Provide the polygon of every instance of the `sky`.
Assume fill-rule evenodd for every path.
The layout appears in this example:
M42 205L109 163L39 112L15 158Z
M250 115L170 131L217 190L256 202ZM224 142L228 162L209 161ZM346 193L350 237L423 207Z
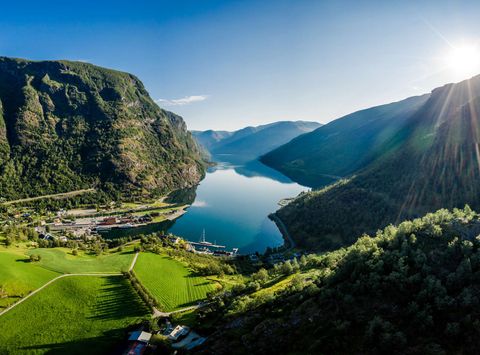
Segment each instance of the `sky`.
M68 59L85 61L98 65L132 73L141 79L152 97L160 106L183 116L190 129L225 129L230 130L282 120L307 120L325 123L357 110L429 92L436 87L461 80L480 72L480 55L476 47L480 42L480 1L333 1L293 0L222 1L218 0L170 1L115 0L71 2L65 1L25 1L2 3L0 21L0 55L38 60Z

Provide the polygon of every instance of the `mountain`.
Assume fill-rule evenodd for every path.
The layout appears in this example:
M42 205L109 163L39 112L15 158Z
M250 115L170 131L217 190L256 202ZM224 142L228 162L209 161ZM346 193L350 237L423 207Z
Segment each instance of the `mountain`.
M280 171L290 178L303 184L314 187L322 186L342 177L347 176L367 165L379 156L391 149L392 138L397 135L406 125L411 114L427 101L429 94L416 97L412 97L402 101L358 111L333 121L309 133L298 137L261 157L263 163Z
M405 119L401 129L384 144L390 148L377 155L373 161L347 178L323 189L301 195L291 203L278 211L278 216L284 221L294 238L304 247L319 249L330 249L353 243L361 233L373 233L376 229L397 221L415 217L442 207L451 208L469 204L474 208L480 208L480 115L480 76L455 84L446 85L432 91L427 100Z
M0 57L0 196L8 199L69 191L89 187L113 186L123 191L148 193L195 185L205 173L197 146L181 117L161 109L153 101L138 78L130 74L102 68L87 63L64 61L33 61Z
M215 299L204 312L200 321L206 328L207 340L196 353L207 354L444 354L471 354L479 347L478 326L480 322L480 242L477 236L480 232L480 216L467 208L453 211L442 210L419 219L404 222L397 226L390 226L372 236L364 236L351 246L317 256L312 254L297 260L278 265L267 272L254 274L251 280L242 287L237 286Z
M283 121L255 127L247 127L233 132L221 131L193 131L192 133L200 144L212 155L232 155L241 160L246 161L252 160L288 142L292 139L298 136L318 128L321 124L315 122L295 121Z

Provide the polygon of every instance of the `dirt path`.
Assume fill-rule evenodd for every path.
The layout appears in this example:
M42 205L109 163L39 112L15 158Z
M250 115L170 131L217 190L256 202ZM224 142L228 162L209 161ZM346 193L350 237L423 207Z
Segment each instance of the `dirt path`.
M130 266L129 271L130 272L132 271L135 265L139 255L139 252L137 252L134 257Z
M50 198L59 199L67 197L70 197L83 194L89 192L94 192L97 190L94 188L88 188L90 189L85 189L72 191L64 193L53 194L34 197L27 198L8 201L1 203L4 205L8 205L18 203L26 202L43 199Z
M194 305L196 306L192 306L177 310L169 312L162 312L157 309L158 308L153 307L153 312L154 310L152 317L154 318L165 317L169 317L170 315L183 312L200 308L201 307L203 307L199 305Z
M122 276L122 274L120 273L99 273L95 274L89 273L76 273L74 274L64 274L56 277L45 284L39 288L33 291L29 294L15 303L0 312L0 317L8 312L34 295L53 283L60 279L67 277L78 276L92 276L99 277L118 276Z

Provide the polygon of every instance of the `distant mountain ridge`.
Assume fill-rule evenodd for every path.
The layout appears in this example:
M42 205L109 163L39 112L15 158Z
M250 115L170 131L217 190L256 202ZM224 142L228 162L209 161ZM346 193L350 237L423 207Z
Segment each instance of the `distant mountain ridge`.
M107 69L81 62L59 61L33 61L0 57L0 197L10 199L69 191L108 184L118 190L147 194L195 185L203 177L204 169L197 145L188 131L182 118L157 106L153 101L138 78L130 74Z
M212 155L233 155L246 161L255 159L264 154L288 142L292 139L302 134L307 133L321 126L321 124L316 122L298 121L280 121L264 125L253 127L247 127L233 132L225 131L215 131L211 130L203 131L192 131L192 133L199 143L203 147Z
M374 159L345 179L324 189L304 194L277 212L291 232L304 247L320 249L331 249L354 242L361 233L370 233L391 223L418 216L440 208L463 207L466 203L478 210L480 205L480 76L454 84L449 84L435 90L405 118L400 129L383 144L388 148L376 155Z

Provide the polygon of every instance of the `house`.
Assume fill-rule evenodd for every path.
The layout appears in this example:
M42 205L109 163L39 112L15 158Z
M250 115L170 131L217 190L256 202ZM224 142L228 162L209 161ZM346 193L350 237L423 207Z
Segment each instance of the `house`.
M153 334L147 332L141 331L135 331L130 334L128 339L129 345L127 349L124 353L124 355L139 355L143 354L146 350L150 340Z
M48 234L45 234L41 233L41 235L40 233L38 237L39 239L48 240L52 240L55 238L52 235L47 233Z
M178 237L173 236L169 237L170 242L174 244L178 244L180 242L180 238Z
M191 329L187 326L185 326L177 325L169 335L167 336L169 340L177 340L181 337L188 334L190 330Z
M112 225L117 223L117 218L115 217L107 217L105 218L104 218L102 222L101 221L100 225Z
M147 343L149 342L152 336L152 334L147 332L141 331L134 331L136 332L132 332L128 340L131 341Z

